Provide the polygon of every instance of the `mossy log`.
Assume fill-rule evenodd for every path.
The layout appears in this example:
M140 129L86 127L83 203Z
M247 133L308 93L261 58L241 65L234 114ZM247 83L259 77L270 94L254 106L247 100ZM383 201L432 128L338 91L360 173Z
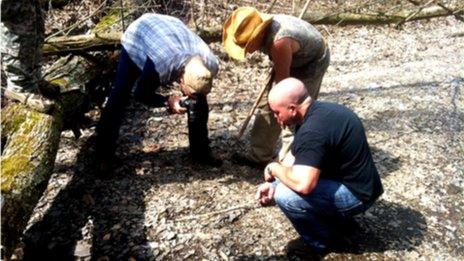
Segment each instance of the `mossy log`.
M70 53L74 51L82 50L89 51L93 51L115 49L119 47L121 35L121 32L112 32L108 33L95 33L88 35L66 36L54 37L49 40L44 44L43 49L43 53L47 55L65 53Z
M1 175L1 191L3 198L4 204L2 208L2 245L7 249L12 247L19 234L24 228L30 214L41 195L45 185L53 168L56 152L58 147L61 128L61 119L59 115L49 115L36 112L20 104L11 104L2 110L1 118L2 140Z
M330 14L318 12L312 12L304 14L302 19L314 24L360 25L398 23L404 21L406 22L415 20L426 19L437 17L453 15L460 15L464 14L463 10L450 12L450 11L438 6L431 7L422 9L420 12L403 10L392 14L375 13L369 14L345 13L334 13ZM99 50L112 50L119 48L121 31L109 31L105 33L93 33L89 35L82 35L58 37L52 38L45 43L43 51L45 55L54 54L65 54L78 51ZM206 42L220 41L222 37L222 26L216 26L209 28L202 28L197 31L198 35Z
M32 110L23 105L11 103L2 108L1 121L2 154L1 159L1 193L3 197L2 218L2 258L8 258L25 228L34 207L37 203L52 173L60 138L61 131L68 126L72 128L81 118L87 109L88 101L103 91L101 87L108 83L108 77L115 68L116 64L116 57L107 52L96 55L90 55L84 52L79 52L79 56L75 55L70 55L61 58L52 65L44 75L45 80L49 82L58 90L55 99L56 105L52 114L42 114ZM99 33L94 32L94 36L106 39L116 39L119 43L119 36L111 36L111 30L117 30L115 25L120 17L119 12L112 12L101 19L102 23L97 25ZM141 14L129 11L125 18L127 22L131 21ZM53 39L50 44L45 44L44 49L53 52L63 47L53 47ZM137 0L125 0L125 6L129 8L137 6Z
M1 192L4 202L2 209L2 244L6 249L8 253L15 244L25 227L35 205L39 200L52 172L63 126L72 122L76 122L76 118L84 112L84 102L92 83L99 78L103 71L109 70L111 66L105 66L101 63L78 56L61 57L51 68L51 72L47 75L46 80L59 87L60 93L56 99L56 105L52 114L43 114L30 109L22 104L12 103L6 105L1 114L1 132L2 144L1 167Z

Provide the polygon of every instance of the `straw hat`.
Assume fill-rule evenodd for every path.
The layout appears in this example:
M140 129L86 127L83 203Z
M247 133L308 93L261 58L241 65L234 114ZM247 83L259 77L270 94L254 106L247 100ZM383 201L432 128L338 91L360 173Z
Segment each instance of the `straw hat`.
M211 91L212 83L212 74L208 68L205 65L202 59L198 56L193 56L187 63L184 68L183 80L186 88L188 88L191 94L202 94L206 95Z
M272 20L272 15L261 13L252 7L240 7L234 11L224 24L223 31L223 44L228 55L233 58L241 60L245 58L245 54L249 51L249 47L258 42L262 41L264 36L265 30Z

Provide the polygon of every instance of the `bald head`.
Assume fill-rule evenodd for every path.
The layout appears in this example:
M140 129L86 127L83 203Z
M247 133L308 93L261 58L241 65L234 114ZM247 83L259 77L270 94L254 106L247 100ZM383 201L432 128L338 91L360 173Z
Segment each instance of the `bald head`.
M268 97L269 103L272 108L272 105L279 106L287 106L291 104L299 105L309 97L308 92L303 83L299 80L295 78L286 78L275 85L271 90Z
M299 80L295 78L286 78L274 86L271 90L268 97L269 105L279 124L283 126L288 126L297 124L301 124L310 105L311 101L310 97L303 83Z

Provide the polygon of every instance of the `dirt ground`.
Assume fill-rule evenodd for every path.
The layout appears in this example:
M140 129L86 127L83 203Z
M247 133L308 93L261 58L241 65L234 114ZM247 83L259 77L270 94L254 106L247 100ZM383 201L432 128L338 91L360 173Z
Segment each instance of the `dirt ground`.
M237 145L235 136L260 89L264 84L270 62L262 55L254 55L246 62L240 63L229 60L218 42L210 45L221 60L219 74L209 97L210 111L209 128L213 150L225 161L221 168L211 168L195 165L188 159L188 141L185 115L169 115L162 109L153 109L132 101L127 111L118 144L118 165L112 178L104 181L92 175L88 164L92 157L94 126L84 129L82 137L76 140L71 131L63 132L54 172L45 194L37 206L26 233L35 240L38 247L37 254L50 254L56 257L63 253L70 253L80 260L287 260L285 245L299 237L277 207L261 208L254 200L255 189L262 181L262 171L232 164L230 155L246 146L246 137ZM462 91L464 83L464 23L449 17L405 24L401 31L389 26L317 26L328 40L332 56L331 64L322 84L320 100L344 104L356 112L362 119L385 190L380 200L363 215L355 217L361 228L346 239L346 246L325 256L324 260L364 259L369 260L464 260L464 146L463 125L464 117Z

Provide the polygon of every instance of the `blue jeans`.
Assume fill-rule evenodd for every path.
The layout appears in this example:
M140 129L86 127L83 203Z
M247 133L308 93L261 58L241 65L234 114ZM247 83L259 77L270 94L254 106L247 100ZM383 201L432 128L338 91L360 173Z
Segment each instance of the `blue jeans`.
M340 183L330 180L324 179L320 179L314 190L308 196L301 195L292 190L279 181L275 182L276 188L274 197L277 204L291 222L296 230L300 235L308 246L309 246L315 251L321 253L327 251L328 246L337 236L336 232L338 224L342 224L344 220L348 219L367 210L373 204L365 204L354 196L347 187Z

